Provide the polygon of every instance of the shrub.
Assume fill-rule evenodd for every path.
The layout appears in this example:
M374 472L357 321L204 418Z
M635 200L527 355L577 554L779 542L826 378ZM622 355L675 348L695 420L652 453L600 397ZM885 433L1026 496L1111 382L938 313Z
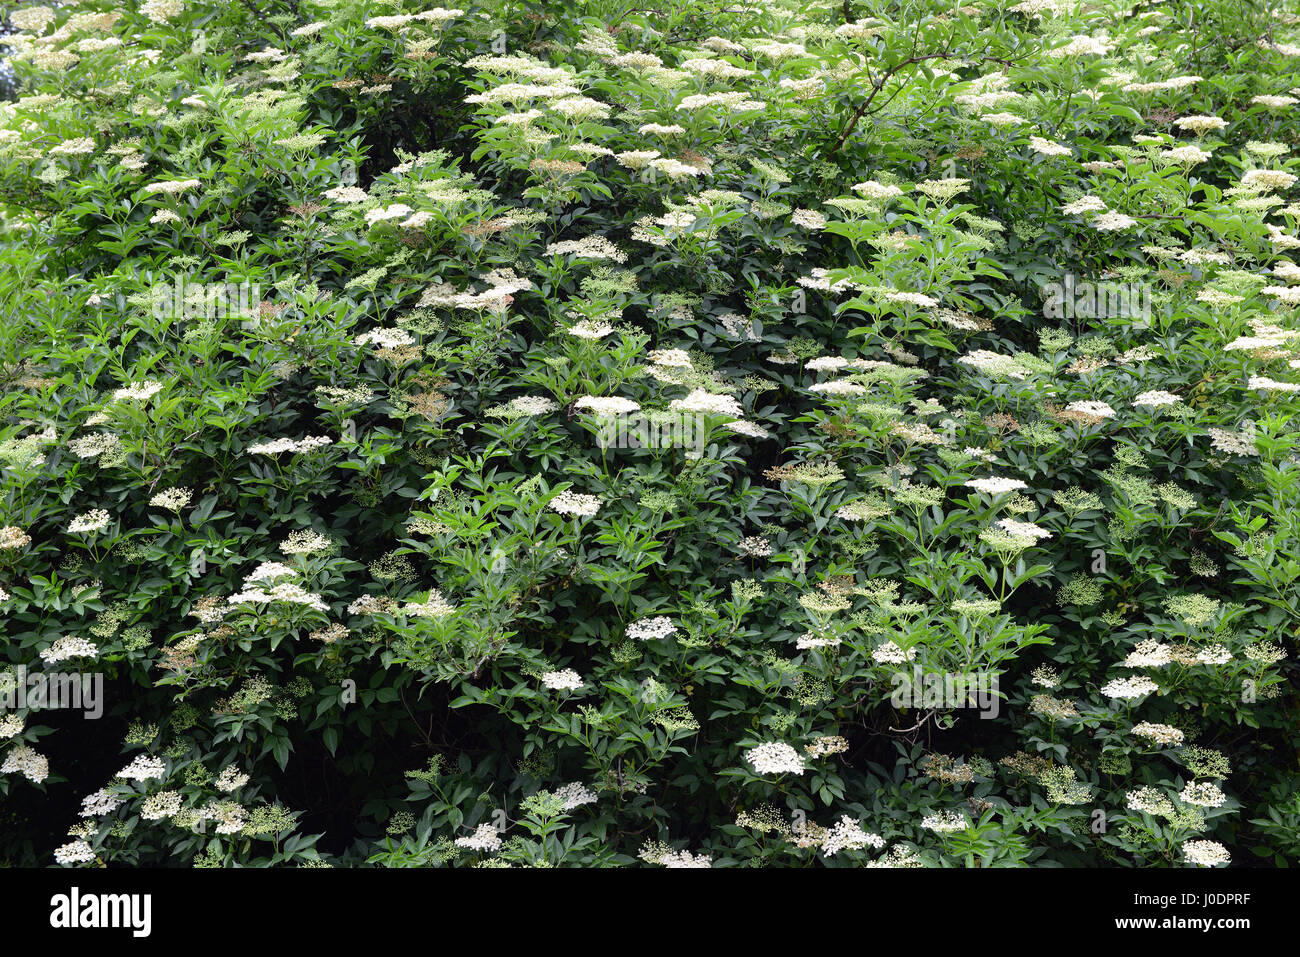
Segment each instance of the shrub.
M0 785L10 814L0 852L11 863L137 866L1203 866L1296 861L1293 646L1300 622L1296 444L1297 136L1299 18L1282 3L870 2L471 4L147 0L137 6L86 2L10 12L14 98L0 107L3 419L0 432L0 611L5 629Z

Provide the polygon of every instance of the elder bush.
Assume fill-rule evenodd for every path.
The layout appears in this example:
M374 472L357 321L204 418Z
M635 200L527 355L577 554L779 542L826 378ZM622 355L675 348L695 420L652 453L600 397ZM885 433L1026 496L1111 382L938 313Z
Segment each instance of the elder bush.
M1300 96L1300 18L1286 3L854 0L837 3L479 3L429 9L415 2L150 0L122 5L88 1L9 10L15 95L0 108L0 376L0 620L5 630L0 728L1 857L13 864L88 866L1287 866L1300 852L1293 685L1300 563L1295 414L1300 380L1296 102Z

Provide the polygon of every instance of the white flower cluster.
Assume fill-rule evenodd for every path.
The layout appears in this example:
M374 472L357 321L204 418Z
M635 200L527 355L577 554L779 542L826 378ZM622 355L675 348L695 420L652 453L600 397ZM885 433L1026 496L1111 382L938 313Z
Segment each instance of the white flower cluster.
M40 783L49 775L49 768L48 759L28 746L16 743L6 754L4 763L0 767L0 773L20 773L34 783Z
M1077 57L1089 55L1104 56L1111 50L1112 44L1104 38L1096 38L1085 35L1076 35L1071 37L1065 45L1046 51L1046 56L1053 59L1060 59Z
M639 858L647 863L659 865L668 868L711 868L712 858L703 854L694 855L688 850L675 851L663 844L648 841L638 854Z
M353 340L355 345L361 346L372 344L382 348L398 348L412 344L416 339L407 331L400 329L376 328L358 336Z
M147 797L142 803L140 809L140 815L143 820L161 820L173 817L181 810L182 799L179 791L161 791Z
M411 207L401 203L396 203L386 207L377 207L366 212L364 218L366 223L373 226L378 223L410 216L414 211Z
M1089 224L1094 229L1105 232L1122 230L1130 228L1137 224L1137 220L1124 214L1116 212L1107 212L1095 217Z
M92 847L84 840L78 839L55 848L54 856L57 863L63 865L81 863L87 863L96 859Z
M591 320L583 320L569 327L566 332L576 338L592 341L601 339L613 333L613 327L608 323Z
M338 202L351 203L361 203L370 198L368 193L363 189L354 186L344 185L324 191L325 196Z
M245 808L232 800L222 802L212 802L205 806L200 813L203 819L217 822L215 830L217 834L236 834L241 832L247 823L248 819L248 813Z
M746 751L745 758L758 774L782 774L787 773L802 774L806 769L801 755L791 746L778 742L766 742Z
M471 836L456 838L455 844L459 847L477 851L498 851L502 843L495 827L491 823L479 824Z
M1069 147L1038 136L1030 136L1030 148L1035 152L1041 155L1052 157L1072 155L1072 151Z
M79 817L92 817L105 816L114 812L123 802L116 798L105 789L101 789L83 798Z
M597 802L598 798L596 794L579 782L573 782L557 788L553 793L564 802L565 809L570 810L588 804Z
M547 397L533 396L522 396L510 400L507 404L511 411L519 415L533 416L555 411L558 407L557 403Z
M311 530L298 530L289 534L281 544L279 550L285 555L306 555L323 553L332 550L334 543L329 537Z
M644 641L663 639L676 632L677 628L667 616L659 616L652 618L642 619L632 623L627 629L627 637L634 639Z
M1255 375L1248 378L1247 389L1281 392L1300 392L1300 384L1278 381L1268 377Z
M811 392L839 396L846 396L863 395L868 391L865 387L847 380L833 380L822 383L815 383L807 388Z
M605 397L589 396L583 396L576 400L574 404L576 408L591 412L595 416L602 418L616 417L637 411L641 408L638 402L622 397L616 396Z
M940 811L925 817L921 822L921 827L938 833L946 833L964 830L970 826L970 819L958 811Z
M1066 406L1066 411L1077 413L1090 417L1111 418L1115 415L1114 409L1106 403L1098 401L1075 401Z
M246 587L243 591L230 596L227 601L231 606L256 603L283 603L301 605L322 612L329 612L329 607L320 595L306 591L301 585L291 582L280 582L268 589Z
M849 850L857 850L867 847L879 850L885 846L885 841L879 835L864 831L852 817L845 815L829 829L821 844L822 853L829 858L842 851Z
M818 636L811 633L807 633L796 639L796 650L815 650L838 647L842 642L840 638L832 637Z
M323 436L309 436L299 440L280 438L250 445L246 450L251 454L277 455L285 452L300 453L311 452L335 443L333 439Z
M161 491L152 496L149 502L150 506L164 508L177 512L184 508L192 500L192 493L190 489L173 487Z
M401 608L401 614L411 617L430 619L436 619L445 617L456 611L455 606L444 598L440 591L433 589L425 599L415 602L405 602Z
M681 349L659 349L651 351L648 355L649 360L653 365L671 368L677 368L692 369L692 363L688 353Z
M1142 393L1135 397L1132 404L1138 407L1158 407L1177 404L1182 401L1180 397L1170 392L1163 390L1150 390Z
M145 402L163 389L162 383L150 380L142 382L132 382L129 386L117 389L113 394L113 401L132 401Z
M1183 859L1188 863L1198 866L1206 867L1229 864L1231 860L1230 854L1222 844L1211 840L1193 840L1182 844Z
M556 495L548 504L549 508L560 514L587 517L594 516L600 509L601 501L599 497L565 490Z
M579 674L571 669L546 672L541 675L541 679L544 686L552 690L577 690L583 687L584 682Z
M712 861L711 857L702 854L694 855L685 849L679 852L662 855L658 862L666 868L689 868L693 869L700 868L711 869Z
M1173 747L1179 746L1183 743L1184 735L1182 731L1169 725L1147 722L1141 722L1130 729L1133 735L1158 745Z
M982 479L977 479L964 483L968 487L984 493L993 495L1004 494L1028 487L1024 481L994 476Z
M98 658L99 649L95 644L79 636L67 635L58 639L49 647L40 652L41 659L48 664L56 663L73 658Z
M1051 533L1033 523L1019 521L1009 518L1000 519L997 524L1009 534L1015 537L1033 539L1044 539L1053 537Z
M166 775L166 768L163 760L144 754L140 754L125 768L117 773L116 777L130 780L141 781L153 779L163 780Z
M594 235L580 239L560 241L549 244L546 250L547 255L567 255L582 259L611 260L620 263L626 262L628 256L604 236Z
M232 792L247 784L250 779L248 774L241 773L237 765L229 765L219 774L214 783L219 790L226 792Z
M13 549L22 548L31 544L32 539L23 529L17 526L0 527L0 549Z
M1180 793L1179 797L1184 803L1195 806L1209 808L1221 807L1227 799L1223 791L1215 784L1211 782L1189 782Z
M197 188L201 185L199 180L191 179L187 180L155 182L142 187L141 193L145 195L152 195L158 193L173 197L189 190Z
M1172 662L1171 647L1154 639L1145 639L1138 644L1134 650L1123 661L1124 666L1136 668L1155 667L1162 667Z
M914 647L905 650L894 641L890 640L875 648L871 654L873 661L882 664L901 664L915 659L917 651Z
M897 186L890 184L883 184L873 180L869 180L850 186L853 191L869 199L879 201L887 200L903 195L903 190Z
M1019 380L1026 378L1027 374L1026 370L1019 365L1014 358L996 353L989 350L975 350L957 359L957 363L969 366L986 375L999 378L1007 378Z
M1147 676L1132 676L1132 677L1112 680L1101 688L1101 693L1110 698L1121 700L1131 700L1139 698L1159 690L1158 685Z
M701 389L694 389L683 399L673 400L670 404L671 410L737 417L743 417L743 410L737 401L730 396L713 394Z

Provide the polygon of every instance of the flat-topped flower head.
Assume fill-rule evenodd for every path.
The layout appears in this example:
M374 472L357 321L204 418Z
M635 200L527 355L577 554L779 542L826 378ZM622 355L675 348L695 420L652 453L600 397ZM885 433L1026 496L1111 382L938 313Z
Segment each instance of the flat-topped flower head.
M599 497L565 490L556 495L547 505L550 509L560 514L574 516L587 517L594 516L600 509L602 501Z
M821 845L821 850L824 856L829 858L840 852L870 848L877 850L883 849L885 842L879 835L865 831L851 816L843 815L837 823L830 828Z
M46 757L25 744L15 743L5 752L5 760L0 766L0 774L20 773L30 781L39 784L49 776L49 763Z
M957 195L969 188L971 180L963 178L950 177L941 179L925 180L917 183L915 187L916 191L921 193L941 204L945 204L953 199Z
M963 483L968 487L987 494L996 495L1005 494L1015 491L1028 488L1027 484L1020 480L994 476L973 480Z
M1134 398L1132 404L1136 407L1149 407L1153 408L1174 405L1182 402L1181 398L1175 394L1164 390L1151 390L1142 393Z
M1219 117L1204 115L1191 115L1176 119L1174 125L1180 129L1202 137L1205 133L1221 131L1226 128L1228 122Z
M31 544L32 539L26 531L17 526L5 526L0 528L0 550L13 550L26 547Z
M801 774L806 770L803 758L798 751L789 745L778 742L765 742L745 752L745 759L759 775L792 773Z
M135 757L129 765L117 773L116 777L136 781L155 780L162 780L166 775L166 767L162 760L146 754L140 754Z
M546 672L541 675L541 681L546 688L553 690L564 690L571 691L581 689L584 685L583 680L579 674L571 669Z
M1066 204L1061 207L1062 211L1070 215L1081 215L1086 213L1103 212L1107 209L1105 202L1096 196L1086 195L1078 199Z
M57 864L66 865L88 863L95 860L96 856L91 846L83 839L77 839L55 848L54 857Z
M334 439L324 436L310 436L297 440L282 438L256 443L249 446L247 450L250 454L273 455L289 452L297 454L315 451L334 443Z
M582 320L565 329L568 334L577 338L592 341L597 341L611 334L614 330L612 325L606 322L591 320Z
M1184 734L1181 730L1165 724L1146 722L1142 722L1133 726L1130 733L1139 738L1152 744L1170 747L1178 747L1184 742Z
M548 397L540 396L522 396L510 400L506 405L511 413L519 417L527 417L541 415L558 410L558 404Z
M920 827L938 833L949 833L967 829L970 825L970 819L958 811L949 810L936 812L925 817L921 822Z
M1198 807L1211 808L1217 808L1222 806L1227 802L1227 797L1221 789L1215 783L1206 781L1196 782L1188 782L1178 796L1183 803Z
M1137 224L1137 220L1131 217L1121 213L1111 211L1099 214L1089 221L1089 225L1094 229L1105 232L1125 230L1131 228Z
M739 418L744 416L744 411L737 401L730 396L710 393L702 389L694 389L683 399L674 400L670 404L670 410L677 411L692 412Z
M40 652L40 657L47 665L71 659L80 658L98 659L99 649L95 644L79 636L66 635L56 640L47 648Z
M1035 539L1046 539L1052 537L1052 533L1033 523L1020 521L1009 518L1003 518L996 523L1009 534L1017 537Z
M1183 860L1188 863L1196 866L1209 867L1231 864L1231 856L1226 847L1218 842L1207 840L1193 840L1184 843L1181 848Z
M1140 668L1161 667L1169 664L1173 661L1170 646L1153 638L1140 641L1135 649L1126 656L1123 662L1126 667Z
M675 633L677 629L671 620L665 616L642 619L632 623L627 629L627 636L633 639L644 641L663 639Z
M107 528L111 521L111 517L107 511L102 509L95 509L75 517L68 527L69 532L79 534L96 532Z
M154 507L159 507L178 512L189 504L192 498L192 491L187 488L168 488L157 493L151 497L149 504Z
M640 404L634 401L623 397L613 396L609 397L583 396L576 400L574 404L575 408L588 412L597 417L605 418L625 415L640 410Z
M126 401L145 402L162 390L163 384L157 381L147 380L142 382L133 382L129 385L115 390L113 394L113 401Z
M495 851L500 849L501 845L500 837L496 828L492 823L486 823L477 826L475 830L470 836L457 838L455 842L456 846L470 850L479 851Z
M1119 700L1134 700L1145 696L1159 690L1158 685L1148 677L1139 675L1127 678L1113 680L1101 687L1101 693L1107 697Z
M196 179L188 179L186 180L177 180L161 181L149 184L141 188L141 194L146 195L161 194L174 197L190 190L199 188L202 184Z
M889 640L874 649L871 653L872 660L880 664L901 664L914 660L917 655L917 649L909 648L905 650L893 641Z
M1264 169L1250 170L1242 176L1241 183L1243 188L1262 191L1269 191L1289 189L1298 180L1296 175L1285 171Z
M903 195L903 190L895 185L882 183L872 180L868 180L854 185L850 189L871 200L884 201Z
M1044 156L1052 157L1069 156L1073 153L1070 147L1038 136L1030 136L1030 147L1034 152Z
M1063 420L1095 424L1114 417L1116 412L1109 404L1100 401L1084 400L1069 403L1058 416Z

